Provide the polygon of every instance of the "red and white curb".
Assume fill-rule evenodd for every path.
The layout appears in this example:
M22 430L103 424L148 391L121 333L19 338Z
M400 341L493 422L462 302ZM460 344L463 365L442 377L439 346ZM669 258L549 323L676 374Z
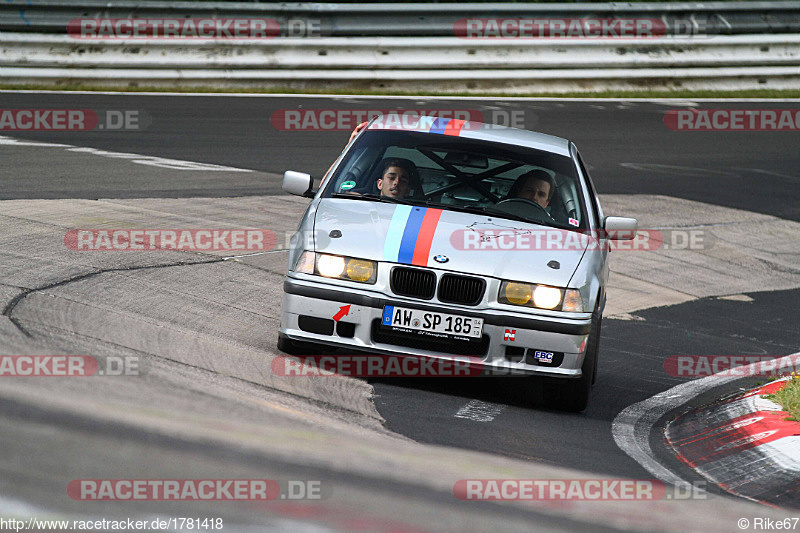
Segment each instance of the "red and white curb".
M753 500L779 505L792 500L795 506L800 499L800 423L784 421L787 416L774 403L761 399L757 392L763 388L743 394L736 398L693 411L691 416L683 415L670 424L667 437L671 442L678 443L683 451L683 460L707 479L729 491ZM772 361L755 363L684 383L624 409L612 422L612 434L618 447L661 481L675 485L688 485L687 481L656 458L650 445L650 436L655 425L666 413L685 404L706 391L736 380L742 376L767 375L770 370L795 361L797 353ZM693 430L696 438L690 438Z
M687 412L668 424L666 430L667 443L675 450L678 458L705 478L731 493L759 502L781 505L797 504L800 499L800 423L786 420L789 416L780 406L762 396L774 393L786 385L788 378L749 391L728 400Z

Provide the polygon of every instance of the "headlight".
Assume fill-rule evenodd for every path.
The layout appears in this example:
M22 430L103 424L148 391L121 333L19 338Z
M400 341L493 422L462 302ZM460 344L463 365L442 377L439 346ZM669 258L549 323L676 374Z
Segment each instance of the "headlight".
M561 289L542 285L538 285L534 291L533 296L534 306L545 309L555 309L561 302Z
M530 301L533 293L533 287L529 284L509 282L503 282L504 289L501 287L501 297L504 297L509 303L517 305L525 305Z
M344 273L345 267L345 261L343 257L324 254L320 254L317 260L317 270L319 274L325 277L338 278Z
M502 281L497 299L499 303L562 311L577 312L583 312L583 302L579 291L575 289L567 289L556 287L510 281Z
M328 254L319 254L309 251L305 251L301 255L293 271L302 273L319 275L325 277L374 284L377 276L377 263L373 261L351 258Z
M371 261L356 259L350 259L347 261L346 272L347 279L360 282L368 282L373 276L375 272L375 268L373 262Z

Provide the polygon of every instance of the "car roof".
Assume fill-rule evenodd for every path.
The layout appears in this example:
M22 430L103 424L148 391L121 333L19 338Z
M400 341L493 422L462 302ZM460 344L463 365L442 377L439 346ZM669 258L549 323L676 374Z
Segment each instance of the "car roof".
M402 116L402 111L376 117L368 126L368 130L384 130L418 132L441 135L456 136L462 138L487 141L522 146L554 153L570 157L569 140L562 138L537 132L480 122L430 116L424 116L415 115L407 117Z

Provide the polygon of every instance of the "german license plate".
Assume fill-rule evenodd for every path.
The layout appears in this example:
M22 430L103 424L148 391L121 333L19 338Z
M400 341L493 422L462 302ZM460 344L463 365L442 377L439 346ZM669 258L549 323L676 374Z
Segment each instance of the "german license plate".
M481 338L484 319L421 310L405 308L388 305L383 309L382 325L388 327L411 330L421 332L426 332L434 336L444 337L457 336L472 338Z

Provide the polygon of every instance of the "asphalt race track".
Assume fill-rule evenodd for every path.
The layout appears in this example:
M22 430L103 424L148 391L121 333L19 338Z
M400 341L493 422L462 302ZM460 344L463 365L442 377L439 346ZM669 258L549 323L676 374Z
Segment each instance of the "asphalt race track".
M479 112L485 118L497 117L530 129L568 138L578 145L602 194L662 194L772 215L800 221L796 132L678 132L667 129L662 118L667 110L687 108L686 102L649 103L631 102L510 101L395 99L292 97L285 98L178 96L35 94L1 94L3 109L53 108L139 111L143 127L137 131L39 132L16 132L13 137L66 143L75 142L82 146L229 166L282 175L286 169L304 170L319 177L339 152L349 136L341 131L278 131L269 120L282 110L311 109L441 109ZM51 178L19 172L5 177L1 198L97 198L90 191L101 191L116 198L212 195L273 194L280 191L279 182L252 176L250 181L226 179L187 194L184 188L173 190L145 175L121 188L108 188L109 175L100 173L84 176L80 185L68 184L69 190L58 190ZM796 109L798 104L735 102L721 105L702 104L707 109Z
M135 375L60 378L0 376L0 517L92 519L126 517L145 520L182 516L221 517L227 531L470 531L737 530L737 517L792 517L796 510L776 509L732 497L710 485L706 497L679 501L463 502L453 495L453 482L463 479L653 479L654 475L617 447L610 429L620 411L686 380L669 374L663 364L670 355L787 355L800 351L798 299L800 295L800 137L797 131L673 131L665 126L664 113L674 109L799 109L799 102L751 102L373 99L355 97L241 96L23 93L0 92L0 109L90 109L102 116L109 111L135 110L143 127L126 131L0 131L0 355L78 354L137 362ZM582 414L559 413L502 380L283 378L272 374L288 235L294 231L307 200L281 193L280 176L288 168L321 176L342 149L349 131L282 131L273 125L284 109L448 109L522 121L521 126L573 139L588 164L607 214L636 216L642 227L706 232L708 246L701 250L662 250L656 253L614 252L608 305L603 323L599 377L588 409ZM65 247L64 234L75 228L236 228L267 228L278 233L276 249L260 254L161 252L75 252ZM72 498L65 487L80 479L277 479L283 495L275 501L85 501ZM652 427L653 458L691 483L704 481L673 458L659 431L674 413L668 413ZM755 385L753 376L688 399L679 411ZM299 481L319 480L322 497L291 500L286 487Z

